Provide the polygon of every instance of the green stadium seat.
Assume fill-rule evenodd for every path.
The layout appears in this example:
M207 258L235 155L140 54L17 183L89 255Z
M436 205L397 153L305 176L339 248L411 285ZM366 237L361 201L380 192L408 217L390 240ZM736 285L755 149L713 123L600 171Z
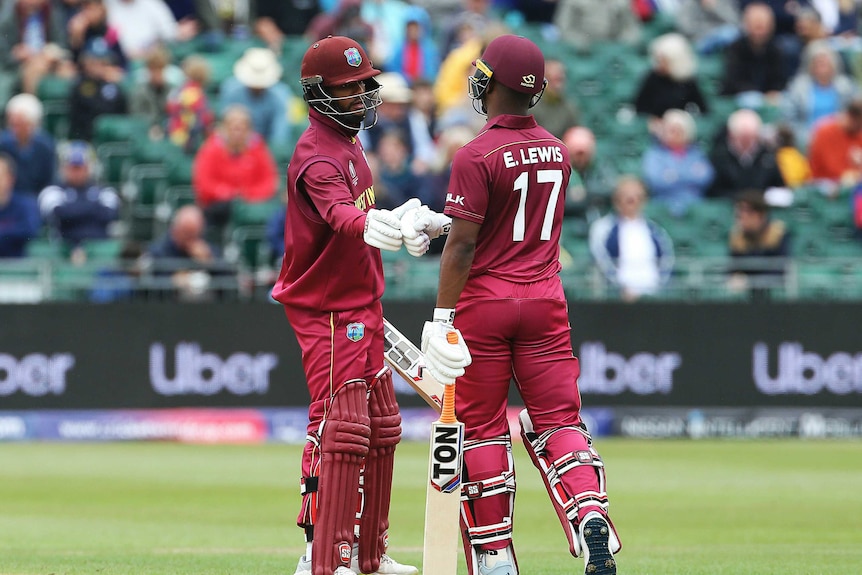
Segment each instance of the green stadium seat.
M128 142L145 138L151 125L146 117L128 114L103 114L96 117L94 124L93 146L97 147L105 142Z
M247 202L239 200L234 201L231 212L231 227L235 228L260 225L265 225L268 221L279 209L284 203L280 200L275 198L264 202Z
M93 286L98 271L103 263L81 265L63 262L55 264L52 268L52 278L51 299L55 301L86 301L89 297L89 293Z
M62 241L45 238L34 238L27 243L25 250L25 256L29 258L45 260L60 260L65 258L68 254L68 250Z
M87 262L112 262L117 260L122 249L124 241L119 238L108 238L106 239L92 239L84 241L81 246L87 257Z
M266 241L266 226L257 226L251 225L238 227L232 230L226 253L232 253L242 268L253 271L269 264L270 251Z

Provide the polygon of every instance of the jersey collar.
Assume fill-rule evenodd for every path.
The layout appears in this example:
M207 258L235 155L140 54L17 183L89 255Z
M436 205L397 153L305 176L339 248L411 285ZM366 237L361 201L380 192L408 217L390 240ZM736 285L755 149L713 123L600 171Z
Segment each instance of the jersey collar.
M498 126L503 128L518 129L523 129L536 127L537 123L535 119L532 115L523 116L517 115L501 114L489 120L484 129L490 129Z

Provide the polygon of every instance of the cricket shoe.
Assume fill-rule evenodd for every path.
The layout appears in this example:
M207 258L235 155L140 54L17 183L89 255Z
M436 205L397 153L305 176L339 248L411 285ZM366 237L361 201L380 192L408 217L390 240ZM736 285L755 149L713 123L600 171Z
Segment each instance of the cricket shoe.
M312 568L311 561L306 559L306 555L302 555L299 559L295 573L295 575L312 575Z
M480 575L518 575L512 562L509 557L508 548L499 550L485 550L480 553L478 560L478 569Z
M586 515L581 523L581 537L585 563L585 575L617 575L616 564L609 546L610 532L610 527L606 519L599 512L591 512Z
M387 553L381 555L379 567L375 573L366 575L418 575L419 571L417 567L410 565L401 564L393 559ZM351 569L355 575L362 575L359 565L358 554L358 547L354 547L354 553L351 559Z

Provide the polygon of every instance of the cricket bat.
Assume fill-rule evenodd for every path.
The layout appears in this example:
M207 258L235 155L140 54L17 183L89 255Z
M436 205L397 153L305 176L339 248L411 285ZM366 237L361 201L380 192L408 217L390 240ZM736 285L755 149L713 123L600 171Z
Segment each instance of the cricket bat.
M424 368L424 358L422 352L405 336L384 318L384 357L387 362L400 376L406 380L427 403L439 413L442 407L444 391L444 386L435 380Z
M455 397L455 384L445 386L442 408L440 418L432 424L430 442L429 465L429 482L426 493L426 502L422 575L456 575L458 559L460 552L460 511L461 475L463 458L464 424L457 420L454 407Z
M460 499L464 433L463 424L457 421L454 408L455 394L455 385L443 386L424 369L424 357L421 351L384 318L385 345L385 358L388 364L411 385L428 404L442 415L432 424L429 455L429 482L427 487L423 555L423 575L456 575L458 557L460 553Z

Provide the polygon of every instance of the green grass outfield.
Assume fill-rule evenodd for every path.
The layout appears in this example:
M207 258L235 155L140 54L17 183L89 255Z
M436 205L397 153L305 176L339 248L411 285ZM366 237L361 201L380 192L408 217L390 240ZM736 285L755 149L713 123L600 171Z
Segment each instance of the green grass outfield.
M300 530L293 526L298 503L298 445L206 446L153 443L107 444L0 444L0 575L278 575L291 575L302 548ZM768 441L643 441L601 438L596 444L607 465L612 515L624 541L624 551L617 556L620 575L708 574L713 575L862 575L862 442L782 440ZM515 448L519 476L515 536L522 575L583 573L583 563L568 556L566 542L537 474L519 444ZM398 448L390 553L403 562L420 562L424 505L426 445L408 442Z

